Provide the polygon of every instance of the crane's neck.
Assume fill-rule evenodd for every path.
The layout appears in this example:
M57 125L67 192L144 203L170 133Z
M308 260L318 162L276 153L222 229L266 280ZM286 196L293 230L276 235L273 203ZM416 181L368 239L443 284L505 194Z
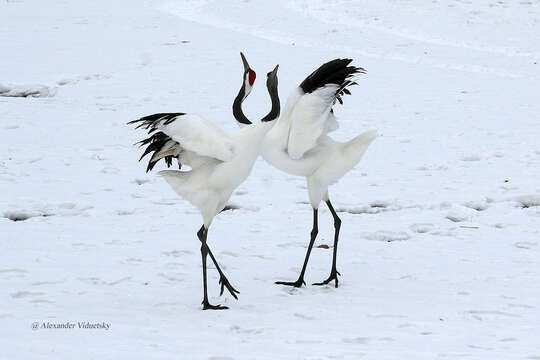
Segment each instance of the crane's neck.
M242 147L241 154L238 159L243 165L246 170L246 176L248 175L255 161L260 153L265 136L272 128L275 124L274 120L278 119L280 112L280 103L277 88L277 81L273 83L267 83L268 90L272 103L272 107L270 111L259 123L244 127L239 133L239 140L237 143Z
M272 105L270 112L259 122L243 128L240 132L240 136L243 140L251 149L249 152L256 157L257 156L265 136L272 128L275 124L275 120L280 116L280 102L277 89L277 83L275 87L269 86L268 91L271 99Z
M269 122L275 120L279 117L280 113L280 101L278 93L277 84L275 87L269 88L268 89L269 94L271 99L272 106L270 112L260 121L264 122Z
M242 86L239 91L238 94L234 100L232 108L233 112L233 115L237 121L239 123L243 125L250 125L251 121L246 117L242 110L242 104L245 99L249 94L251 90L251 86L249 84L248 79L244 79Z

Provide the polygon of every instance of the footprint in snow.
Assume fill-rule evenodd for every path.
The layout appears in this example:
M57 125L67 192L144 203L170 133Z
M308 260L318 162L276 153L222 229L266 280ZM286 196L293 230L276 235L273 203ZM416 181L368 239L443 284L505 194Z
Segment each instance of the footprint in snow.
M35 297L45 295L45 293L41 292L34 292L24 291L21 291L11 294L12 298L18 298Z
M238 257L239 255L239 254L229 251L221 251L220 254L225 256Z
M524 195L513 198L514 202L515 200L521 208L526 209L532 207L539 207L540 205L540 195Z
M294 313L293 315L298 318L306 320L314 320L315 318L311 316L299 313Z
M249 334L259 334L264 333L264 330L262 329L244 329L237 325L234 325L230 327L230 330L238 333Z
M483 211L489 208L489 204L485 201L467 201L462 205L466 207L477 211Z
M63 209L67 209L70 210L75 208L76 206L76 204L75 203L65 202L67 203L62 203L58 205L59 207Z
M4 212L3 217L15 222L28 220L29 219L35 217L45 217L52 216L55 214L44 212L27 211L21 210L11 210L13 211L8 211Z
M446 218L449 220L451 220L453 222L462 222L470 220L468 219L470 218L466 215L461 213L456 212L452 212L448 214L447 214Z
M427 223L423 224L422 223L418 223L416 224L412 224L410 227L411 231L418 233L426 233L430 232L434 229L434 225L432 224Z
M458 206L452 205L449 212L447 213L446 218L447 219L453 222L459 222L470 221L477 214L477 210L473 210L472 208L464 206Z
M51 285L61 284L66 282L66 280L59 280L57 281L40 281L32 283L30 284L33 286Z
M409 240L410 239L410 235L408 233L404 232L379 231L378 231L376 231L376 232L368 234L365 239L372 240L382 241L386 242L401 241Z
M487 317L491 317L495 316L496 317L517 318L521 317L520 315L501 311L478 310L477 310L471 310L466 312L470 314L474 317L479 320L483 320L482 316Z
M163 278L169 281L174 282L181 282L185 280L183 277L184 273L167 274L162 272L157 274L158 276Z
M518 242L514 243L515 248L528 249L534 248L538 246L538 243L534 242L520 241L522 242Z
M344 338L342 341L346 343L365 344L369 343L371 339L367 337L357 337L353 338Z
M120 169L113 167L107 166L102 169L101 172L105 174L118 174L120 171Z
M149 179L134 179L134 181L132 181L138 185L141 185L146 183L150 183L152 181Z
M77 280L94 285L104 285L113 286L125 281L131 280L131 277L125 277L114 281L108 282L97 277L94 277L82 278L81 277Z
M14 276L18 277L22 277L26 276L24 274L28 273L28 271L23 269L11 268L13 269L0 269L0 275L6 275L8 278Z
M128 258L121 262L124 263L125 263L137 265L141 264L145 262L143 259L137 258Z
M468 154L470 155L465 155L460 158L460 160L466 162L479 161L483 158L480 155L476 154Z
M398 204L387 201L381 200L371 202L368 206L352 207L341 207L336 209L337 212L345 212L351 214L377 214L382 212L391 211L397 211L402 209L402 206L398 205Z
M193 252L189 250L174 250L170 251L166 251L161 253L166 256L179 257L184 255L185 254L193 254Z

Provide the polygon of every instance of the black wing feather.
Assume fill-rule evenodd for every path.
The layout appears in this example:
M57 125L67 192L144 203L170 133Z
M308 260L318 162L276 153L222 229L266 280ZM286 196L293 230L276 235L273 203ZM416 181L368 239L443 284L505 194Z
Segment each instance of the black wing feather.
M343 102L341 98L344 95L350 95L350 91L346 88L358 84L350 80L348 80L356 74L366 73L366 70L360 67L353 66L349 66L353 59L335 59L322 65L311 74L300 84L300 88L306 93L311 93L316 90L329 84L335 84L340 87L336 90L334 104L336 100L342 104Z
M163 121L163 125L167 125L171 123L176 120L176 118L180 116L185 115L185 113L159 113L147 116L129 122L126 124L134 124L140 122L140 124L135 128L139 128L143 127L151 132L155 131L158 124Z
M167 125L173 122L180 116L185 115L184 113L159 113L140 118L129 122L126 124L132 124L141 123L136 126L136 129L141 128L148 130L148 134L151 134L157 130L157 125L163 122L162 125ZM148 153L152 153L151 160L155 153L160 152L163 148L172 138L160 131L136 143L141 147L146 146L145 150L139 160L140 162ZM171 166L173 157L178 158L178 156L169 155L163 158L168 168ZM146 172L151 171L155 165L160 159L154 161L150 160L147 166ZM181 164L178 160L179 170L181 168Z

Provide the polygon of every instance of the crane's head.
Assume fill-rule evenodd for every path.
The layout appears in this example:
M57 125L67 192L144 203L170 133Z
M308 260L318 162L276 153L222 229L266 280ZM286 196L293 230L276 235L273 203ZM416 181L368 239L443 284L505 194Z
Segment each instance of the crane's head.
M256 78L256 74L254 70L251 69L243 53L241 51L240 53L244 67L244 85L246 88L246 96L248 95L251 90Z
M267 74L267 79L266 84L269 91L277 91L278 85L278 81L277 74L279 66L279 63L272 71Z

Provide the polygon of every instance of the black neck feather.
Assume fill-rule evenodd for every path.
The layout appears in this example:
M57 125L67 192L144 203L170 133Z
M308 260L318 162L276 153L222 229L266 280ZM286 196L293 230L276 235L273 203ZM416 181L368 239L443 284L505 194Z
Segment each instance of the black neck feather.
M273 88L268 88L268 91L271 99L272 105L270 112L262 119L261 118L261 122L272 121L278 118L280 114L280 101L277 87Z
M245 116L242 110L242 102L244 101L245 97L245 81L240 89L238 94L233 103L232 109L233 111L233 115L235 118L239 123L247 125L252 124L250 120Z

